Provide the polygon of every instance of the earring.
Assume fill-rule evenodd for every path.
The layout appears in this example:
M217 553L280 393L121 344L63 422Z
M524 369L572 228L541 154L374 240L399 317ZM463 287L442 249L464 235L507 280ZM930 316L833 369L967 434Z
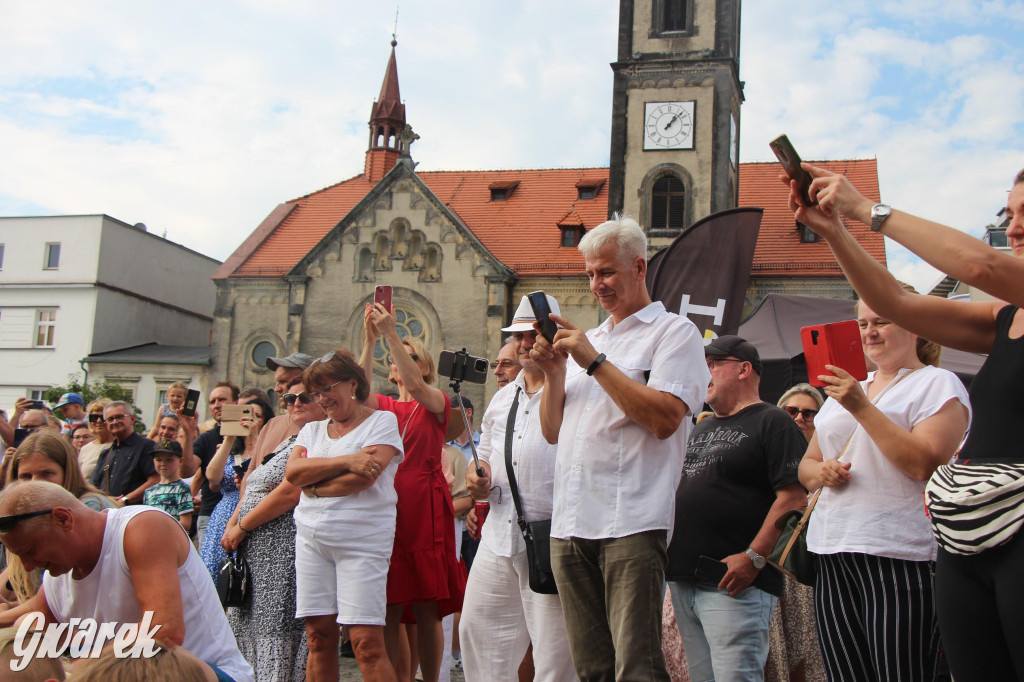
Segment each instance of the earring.
M352 400L354 400L356 399L356 395L354 393L350 396Z

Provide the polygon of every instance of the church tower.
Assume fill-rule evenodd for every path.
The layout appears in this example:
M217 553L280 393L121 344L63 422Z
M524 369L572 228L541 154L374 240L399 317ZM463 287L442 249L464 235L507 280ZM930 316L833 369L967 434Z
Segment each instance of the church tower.
M737 206L740 106L744 98L739 73L740 0L620 0L620 10L617 61L611 65L614 73L609 192L609 214L619 210L636 218L648 233L653 248L665 246L686 227L708 214Z
M364 174L369 181L375 183L380 181L395 165L399 157L406 151L406 143L402 134L406 124L405 107L401 100L395 51L397 41L393 39L391 43L392 48L379 96L372 107L369 125L370 133L368 150L365 157Z

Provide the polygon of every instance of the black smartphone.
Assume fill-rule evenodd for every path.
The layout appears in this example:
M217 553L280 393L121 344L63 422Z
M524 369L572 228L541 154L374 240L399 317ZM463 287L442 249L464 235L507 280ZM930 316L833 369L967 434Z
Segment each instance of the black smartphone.
M529 301L533 310L540 327L540 332L549 342L553 342L555 334L557 333L557 324L550 319L551 310L546 295L543 291L535 291L527 295Z
M789 177L797 182L804 204L808 206L816 205L817 201L812 201L809 195L809 190L812 180L810 174L801 167L801 159L789 139L787 135L783 134L769 143L773 151Z
M489 364L486 358L482 358L469 355L467 351L464 349L457 352L443 350L439 356L438 371L439 376L446 376L455 381L466 381L479 384L486 384L489 376Z
M28 436L31 432L29 430L21 428L16 428L14 432L13 441L11 444L12 447L18 447Z
M188 389L186 395L181 415L192 417L196 415L196 410L200 395L200 391L193 389Z
M724 562L702 555L698 557L697 567L694 574L697 579L702 582L718 585L728 570L728 566Z
M39 409L44 409L45 407L43 401L37 400L32 400L27 403L26 409L30 409L34 410Z
M245 472L246 468L245 464L236 464L232 466L232 467L236 475L241 478L244 477Z

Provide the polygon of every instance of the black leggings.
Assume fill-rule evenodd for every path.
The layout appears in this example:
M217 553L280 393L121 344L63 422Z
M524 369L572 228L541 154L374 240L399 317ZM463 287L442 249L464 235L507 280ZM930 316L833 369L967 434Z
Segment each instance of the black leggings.
M956 682L1007 680L1024 680L1024 532L1019 532L1008 544L973 555L959 555L948 553L940 548L936 572L936 595L940 630L951 672Z

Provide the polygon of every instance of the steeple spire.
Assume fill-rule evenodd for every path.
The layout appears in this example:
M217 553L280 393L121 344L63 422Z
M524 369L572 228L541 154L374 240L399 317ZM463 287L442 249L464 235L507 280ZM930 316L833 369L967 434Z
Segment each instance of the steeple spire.
M404 150L401 134L406 124L405 106L401 101L395 49L397 44L394 34L391 43L392 48L386 69L379 96L372 106L369 124L370 132L369 146L367 152L364 172L370 182L377 182L394 166L398 158Z

